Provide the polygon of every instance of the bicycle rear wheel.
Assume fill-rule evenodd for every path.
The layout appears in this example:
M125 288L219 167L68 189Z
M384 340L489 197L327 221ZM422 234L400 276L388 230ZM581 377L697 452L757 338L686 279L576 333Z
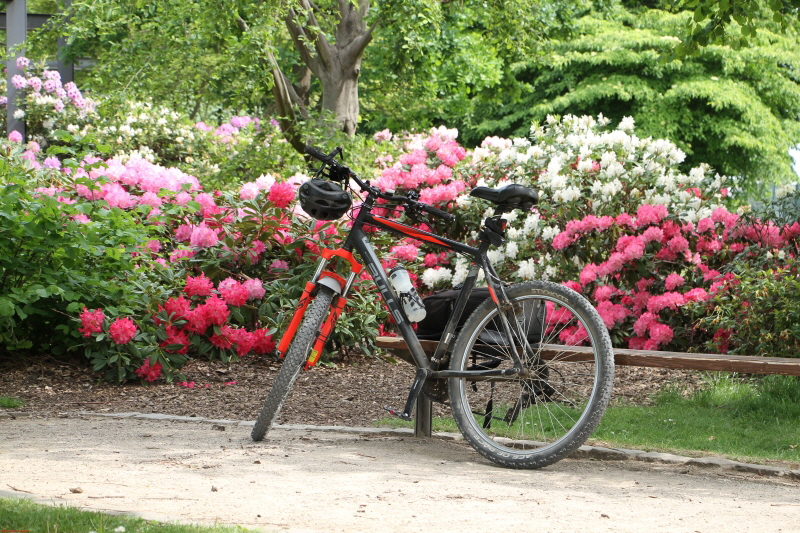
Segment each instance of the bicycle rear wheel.
M328 315L335 292L326 286L320 285L318 293L309 306L293 340L290 345L279 371L274 380L251 433L252 440L259 441L263 439L278 415L313 346L319 334L321 327Z
M574 291L558 284L534 281L512 285L505 289L513 305L506 315L514 331L512 344L505 333L497 307L490 299L478 307L466 322L454 346L450 369L457 371L471 370L508 369L513 368L512 345L516 349L528 375L484 378L451 378L448 383L453 414L462 434L479 453L501 465L514 468L540 468L560 460L583 444L599 424L610 398L613 383L614 365L610 337L598 313L587 300Z

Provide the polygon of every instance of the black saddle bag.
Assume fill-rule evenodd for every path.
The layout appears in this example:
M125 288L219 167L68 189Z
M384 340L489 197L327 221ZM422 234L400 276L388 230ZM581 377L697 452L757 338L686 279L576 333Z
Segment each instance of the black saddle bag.
M460 294L461 290L442 290L422 299L427 313L425 319L419 322L416 333L418 338L428 340L439 340L442 335L447 324L454 311L456 301ZM475 288L471 293L464 310L457 323L457 331L461 328L475 309L489 297L489 292L487 288Z

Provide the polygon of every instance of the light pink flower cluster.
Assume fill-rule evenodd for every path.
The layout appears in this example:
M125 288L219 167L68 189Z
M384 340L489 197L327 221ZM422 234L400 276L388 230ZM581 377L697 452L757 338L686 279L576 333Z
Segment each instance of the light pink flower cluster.
M451 201L467 186L462 181L453 181L453 167L466 156L466 150L455 141L456 131L441 128L432 130L430 135L415 141L413 150L401 155L395 164L383 170L381 177L377 181L377 185L383 190L409 189L413 190L426 186L433 187L449 185L453 187L435 192L425 192L429 189L424 189L420 192L430 199L440 199L439 203ZM452 191L457 191L454 196Z

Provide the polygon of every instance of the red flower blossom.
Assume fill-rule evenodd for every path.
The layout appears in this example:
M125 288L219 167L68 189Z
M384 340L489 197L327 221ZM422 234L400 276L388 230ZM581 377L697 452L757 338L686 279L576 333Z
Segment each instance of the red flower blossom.
M268 328L261 328L252 332L251 336L254 340L252 350L259 354L266 354L274 350L275 346L272 336L268 332Z
M105 317L102 310L98 309L91 311L87 308L85 306L80 316L80 318L83 326L77 329L86 337L90 337L94 333L100 333L103 331L102 327Z
M135 374L142 378L148 382L154 382L161 375L162 367L162 363L157 363L151 366L150 363L150 358L144 361L141 367L135 370Z
M186 284L184 290L185 293L190 296L196 295L201 296L208 296L212 294L213 286L212 281L203 274L199 276L195 277L188 276L186 280Z
M137 331L137 328L133 320L127 317L119 317L109 326L109 335L116 344L127 344L135 335Z

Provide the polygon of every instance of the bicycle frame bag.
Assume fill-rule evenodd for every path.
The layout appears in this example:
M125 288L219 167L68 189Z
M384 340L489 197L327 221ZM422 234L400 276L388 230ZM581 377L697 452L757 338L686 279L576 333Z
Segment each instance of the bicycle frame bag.
M445 290L431 294L422 300L427 313L425 319L419 322L416 333L418 338L425 340L439 340L454 310L456 301L461 290ZM526 318L519 324L525 329L528 342L540 343L545 322L545 306L542 300L525 304L524 314ZM487 288L476 288L472 292L458 321L456 330L460 331L466 321L480 304L489 298L489 292ZM498 320L494 319L481 335L481 341L487 345L508 345L508 340L502 332L502 326Z
M422 299L427 313L425 318L418 323L416 333L418 338L428 340L439 340L454 310L456 301L461 292L460 290L443 290L430 295ZM489 292L487 288L475 288L470 295L463 312L457 323L458 332L475 309L489 297Z

